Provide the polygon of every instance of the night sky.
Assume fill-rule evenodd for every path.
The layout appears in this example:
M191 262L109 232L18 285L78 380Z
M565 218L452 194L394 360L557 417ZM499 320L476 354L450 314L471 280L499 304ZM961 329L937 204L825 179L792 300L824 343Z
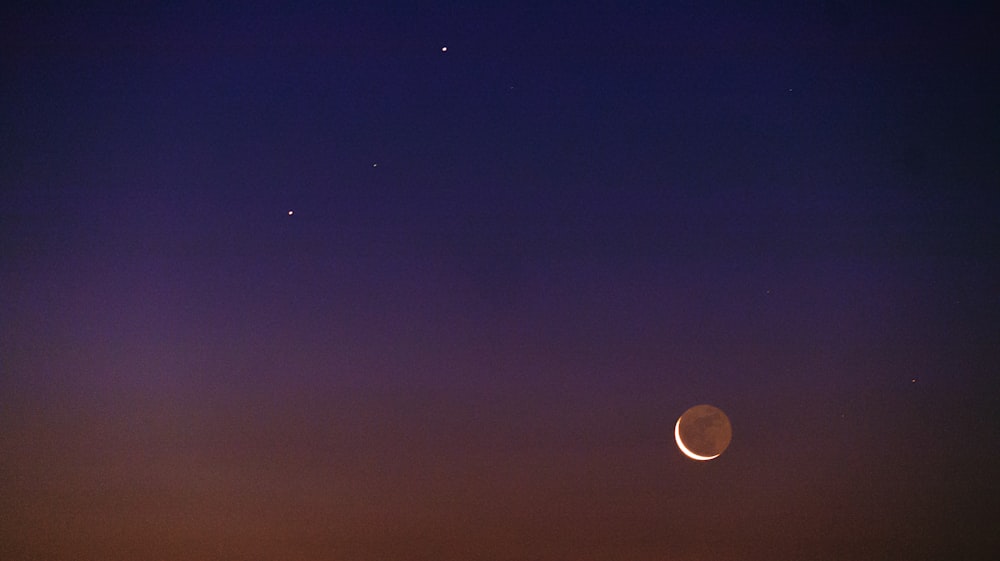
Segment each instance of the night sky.
M339 4L171 2L139 8L33 2L2 8L0 19L0 557L5 561L372 560L649 560L680 561L997 559L1000 547L1000 24L972 4L636 2ZM719 406L733 422L733 442L709 463L687 459L673 442L674 421L690 406Z

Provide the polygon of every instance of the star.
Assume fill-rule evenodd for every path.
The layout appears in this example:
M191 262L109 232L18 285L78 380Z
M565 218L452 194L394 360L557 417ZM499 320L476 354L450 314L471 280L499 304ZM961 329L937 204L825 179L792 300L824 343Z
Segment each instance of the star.
M293 212L295 211L289 210L287 214L289 215L287 216L291 216L295 213Z
M448 49L447 46L443 46L441 49L441 52L447 52Z

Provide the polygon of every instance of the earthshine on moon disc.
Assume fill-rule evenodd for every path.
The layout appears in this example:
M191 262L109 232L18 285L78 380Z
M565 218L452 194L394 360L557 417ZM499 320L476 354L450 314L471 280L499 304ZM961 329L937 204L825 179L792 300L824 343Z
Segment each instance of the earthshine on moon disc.
M678 420L675 426L675 437L678 447L683 454L692 459L700 461L706 461L718 457L729 445L732 434L732 430L728 417L719 409L710 405L697 405L687 410Z

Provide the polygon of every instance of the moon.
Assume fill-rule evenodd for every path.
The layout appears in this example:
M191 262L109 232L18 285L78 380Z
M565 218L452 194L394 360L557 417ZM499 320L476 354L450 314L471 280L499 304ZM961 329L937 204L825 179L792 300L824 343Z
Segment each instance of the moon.
M731 440L732 430L728 417L719 409L710 405L697 405L684 412L675 425L675 437L678 447L682 453L693 460L706 461L719 457L728 446Z

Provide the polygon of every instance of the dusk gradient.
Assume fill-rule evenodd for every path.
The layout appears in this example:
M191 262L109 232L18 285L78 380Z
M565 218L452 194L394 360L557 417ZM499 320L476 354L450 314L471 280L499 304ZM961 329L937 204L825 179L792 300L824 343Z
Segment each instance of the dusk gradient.
M64 561L300 560L305 561L629 560L634 561L992 560L1000 558L1000 35L996 17L970 3L756 2L357 2L179 2L118 4L24 2L0 8L0 560ZM720 457L703 463L684 457L673 440L677 417L699 403L719 407L731 421L733 439Z

